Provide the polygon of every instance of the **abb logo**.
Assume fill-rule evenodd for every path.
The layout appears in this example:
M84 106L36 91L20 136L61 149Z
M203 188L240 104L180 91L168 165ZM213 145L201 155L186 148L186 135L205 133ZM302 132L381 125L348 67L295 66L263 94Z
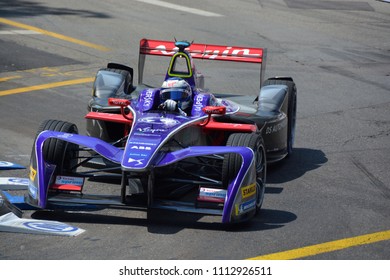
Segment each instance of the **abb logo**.
M141 146L135 145L129 148L131 149L142 150L151 151L152 149L151 147L145 146Z

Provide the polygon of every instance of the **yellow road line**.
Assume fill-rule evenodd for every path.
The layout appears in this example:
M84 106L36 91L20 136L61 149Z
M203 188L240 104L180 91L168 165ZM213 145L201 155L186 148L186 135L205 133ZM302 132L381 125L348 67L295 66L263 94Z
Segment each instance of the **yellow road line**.
M0 18L0 23L6 24L9 25L16 27L33 31L41 33L45 35L50 36L55 38L73 43L102 51L109 51L110 49L106 47L81 40L70 37L60 34L49 31L39 28L21 23L9 20L4 18Z
M381 241L390 240L390 229L389 231L385 231L348 238L324 243L311 246L308 246L291 250L265 255L249 258L249 260L289 260L301 258L339 250L346 249L351 247L364 245Z
M21 78L23 76L8 76L10 77L6 77L0 78L0 82L2 82L9 81L9 80Z
M84 78L59 82L37 85L27 87L12 89L8 90L0 91L0 96L2 96L20 93L28 92L47 89L66 86L80 84L84 83L93 82L94 81L94 77L90 77L88 78Z

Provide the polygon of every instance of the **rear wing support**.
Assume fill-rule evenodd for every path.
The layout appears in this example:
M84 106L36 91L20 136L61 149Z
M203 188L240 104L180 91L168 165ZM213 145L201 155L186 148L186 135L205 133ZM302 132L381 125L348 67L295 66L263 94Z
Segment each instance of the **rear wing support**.
M248 63L256 63L261 64L260 71L260 87L262 86L264 79L266 56L267 50L264 48L256 48L232 46L227 46L193 43L185 50L190 54L193 59L215 60L222 61L228 61ZM175 42L169 41L142 39L140 41L138 73L138 84L143 84L143 75L146 55L167 56L173 56L178 51L178 47L175 46Z

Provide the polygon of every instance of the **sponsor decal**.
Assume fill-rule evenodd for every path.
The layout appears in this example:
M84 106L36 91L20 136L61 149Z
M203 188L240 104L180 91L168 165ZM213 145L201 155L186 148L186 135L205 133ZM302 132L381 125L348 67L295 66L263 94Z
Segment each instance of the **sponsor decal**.
M151 142L149 143L142 141L137 141L135 140L134 142L134 140L128 145L132 144L130 145L136 145L151 146L156 146L159 144Z
M143 128L137 128L137 131L143 133L152 133L150 134L159 133L163 133L167 131L167 129L163 128L156 128L147 127Z
M153 96L154 90L152 89L147 89L144 96L143 97L143 108L146 109L150 109L153 104L153 98L154 94Z
M127 152L128 161L129 163L137 161L139 163L136 165L140 165L144 163L141 161L145 160L139 158L145 158L149 157L157 145L153 143L149 144L150 143L144 143L135 141L135 142L128 143Z
M261 58L263 53L257 52L256 54L256 50L248 48L225 47L223 46L219 47L215 46L214 50L210 48L205 50L203 49L196 50L196 44L194 44L195 48L188 49L190 48L185 49L189 50L193 58L212 59L210 60L216 59L219 57L224 58L232 60L236 60L245 59L249 57L256 58ZM167 51L167 46L163 45L157 45L155 49L151 51L152 53L171 56L175 54L179 50L178 47L174 47L171 51Z
M129 158L128 161L128 163L136 163L135 166L141 165L145 164L143 162L144 159L137 159Z
M109 98L108 101L109 105L114 106L119 106L123 107L128 106L130 105L130 101L127 99L121 99L113 98Z
M67 133L65 133L57 136L60 138L62 138L67 139L73 137L73 134Z
M131 149L140 150L151 151L152 149L151 147L138 145L134 145L129 148Z
M198 94L194 99L193 107L193 111L196 112L201 112L203 107L204 107L203 102L204 99L204 95L202 94Z
M180 123L179 121L173 119L167 118L161 118L160 120L162 124L164 124L165 127L172 127Z
M226 113L226 107L224 106L206 106L203 110L205 113L210 115L211 114L217 114L222 115Z
M242 198L246 198L251 196L255 194L256 192L256 183L254 183L248 186L242 187L241 190Z
M34 181L37 173L37 171L30 165L29 179L32 181Z
M147 118L142 118L137 122L144 123L145 123L157 125L162 125L167 128L173 127L174 126L178 124L180 124L180 122L174 119L163 117L159 118L149 117L145 117Z
M198 200L203 201L214 202L218 202L222 203L225 201L226 193L227 195L227 190L211 188L204 187L200 187L199 192Z
M240 204L236 204L235 207L236 211L236 215L239 215L247 212L255 208L256 204L256 200L255 198L248 201L244 202Z
M81 192L82 188L84 184L84 178L82 177L65 176L59 175L61 176L56 176L56 179L54 184L50 186L50 189L62 190L67 191L77 191Z
M252 55L249 49L233 49L232 47L228 47L224 50L206 50L203 56L202 57L206 59L216 59L219 55L222 57L228 57L229 55L237 58L238 59L241 57L250 56ZM221 56L220 54L221 52Z
M55 184L58 185L68 185L66 184L78 186L83 186L84 182L84 178L80 177L62 176L57 176L56 179Z
M172 55L178 51L179 49L180 48L176 47L170 52L165 50L167 49L165 45L160 45L158 46L157 46L155 50L152 50L152 52L157 53L159 52L164 55Z
M266 127L266 131L265 132L266 134L270 134L275 133L281 130L286 127L287 123L288 122L284 121L283 122Z

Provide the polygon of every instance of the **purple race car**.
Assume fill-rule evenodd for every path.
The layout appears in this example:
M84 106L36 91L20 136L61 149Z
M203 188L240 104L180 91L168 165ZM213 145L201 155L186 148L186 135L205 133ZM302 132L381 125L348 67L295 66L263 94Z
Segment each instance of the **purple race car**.
M273 78L263 81L265 49L196 44L185 41L170 42L143 39L140 43L138 86L133 86L133 69L123 65L112 63L97 72L92 99L88 104L89 112L86 116L88 136L79 135L76 125L65 121L47 120L41 124L33 148L30 167L28 194L25 201L38 208L51 209L66 205L139 206L221 216L223 224L246 221L259 212L264 198L267 161L271 162L281 160L292 152L295 128L296 110L296 88L292 78ZM204 78L195 68L193 59L201 59L257 63L261 64L260 78L261 90L253 107L242 106L228 99L222 98L203 89ZM153 88L145 86L142 82L145 55L171 56L165 79L161 87ZM107 182L107 178L119 183L118 193L103 195L88 192L87 184L98 181Z

